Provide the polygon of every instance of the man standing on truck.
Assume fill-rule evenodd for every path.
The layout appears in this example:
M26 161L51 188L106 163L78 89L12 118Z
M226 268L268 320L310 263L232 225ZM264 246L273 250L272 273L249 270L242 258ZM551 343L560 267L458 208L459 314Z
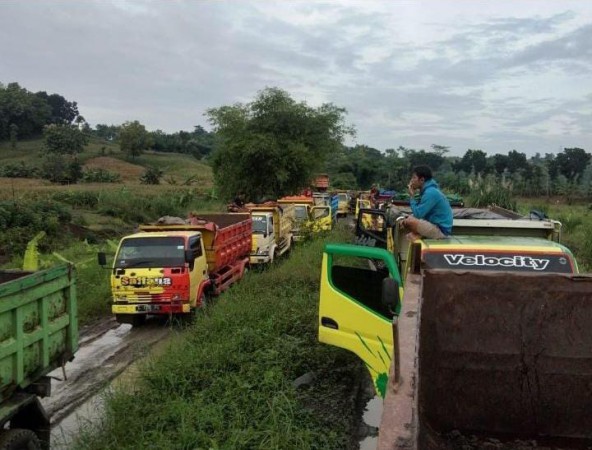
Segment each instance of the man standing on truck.
M408 190L410 197L410 206L413 214L402 221L403 225L411 231L408 236L409 240L414 240L420 237L436 239L441 239L445 238L451 234L453 221L453 216L451 207L445 195L441 192L437 183L432 177L432 172L429 166L421 165L414 168L412 172L412 176L408 185ZM415 195L419 190L420 196L419 202L415 199Z

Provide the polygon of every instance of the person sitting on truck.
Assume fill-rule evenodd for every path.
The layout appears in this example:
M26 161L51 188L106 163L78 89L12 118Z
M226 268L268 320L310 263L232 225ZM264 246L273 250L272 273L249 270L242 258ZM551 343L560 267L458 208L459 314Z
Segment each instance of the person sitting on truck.
M413 214L402 221L403 225L410 231L408 237L411 241L421 237L436 239L441 239L445 238L451 234L453 221L453 215L451 207L445 195L441 192L437 183L432 177L432 172L429 166L421 165L414 168L412 172L412 176L408 185L408 190L410 197L410 206ZM418 190L420 195L419 202L414 198Z
M378 202L379 190L376 185L377 184L373 184L370 191L370 200L372 208L377 208L378 206Z

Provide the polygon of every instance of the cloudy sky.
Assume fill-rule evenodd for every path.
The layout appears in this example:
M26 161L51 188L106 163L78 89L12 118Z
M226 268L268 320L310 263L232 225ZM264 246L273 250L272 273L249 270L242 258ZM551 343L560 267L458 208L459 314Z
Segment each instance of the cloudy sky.
M172 132L201 125L210 130L204 112L209 108L252 100L260 89L273 85L314 107L329 101L348 110L347 120L357 128L357 136L348 144L365 144L382 150L401 146L428 149L432 143L450 146L452 154L462 154L470 147L493 153L516 149L528 154L558 152L564 147L581 147L592 152L592 3L587 1L546 0L478 1L445 0L433 1L267 1L263 0L205 1L8 1L0 1L0 83L17 82L29 90L56 93L78 102L81 113L93 127L96 123L119 124L128 120L140 120L148 129Z

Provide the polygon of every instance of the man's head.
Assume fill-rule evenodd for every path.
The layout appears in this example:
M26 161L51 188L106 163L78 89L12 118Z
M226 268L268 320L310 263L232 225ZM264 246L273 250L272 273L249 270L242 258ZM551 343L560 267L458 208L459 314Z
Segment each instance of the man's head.
M432 178L432 173L431 168L425 165L421 165L415 167L412 172L412 176L410 181L410 185L415 189L419 189L423 188L424 184Z

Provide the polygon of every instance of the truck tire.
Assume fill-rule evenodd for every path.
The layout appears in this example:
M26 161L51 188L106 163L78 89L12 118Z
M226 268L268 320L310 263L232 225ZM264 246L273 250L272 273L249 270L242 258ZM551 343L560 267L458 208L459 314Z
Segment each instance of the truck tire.
M0 435L0 450L41 450L41 444L36 434L32 430L24 429L11 429L3 431Z

